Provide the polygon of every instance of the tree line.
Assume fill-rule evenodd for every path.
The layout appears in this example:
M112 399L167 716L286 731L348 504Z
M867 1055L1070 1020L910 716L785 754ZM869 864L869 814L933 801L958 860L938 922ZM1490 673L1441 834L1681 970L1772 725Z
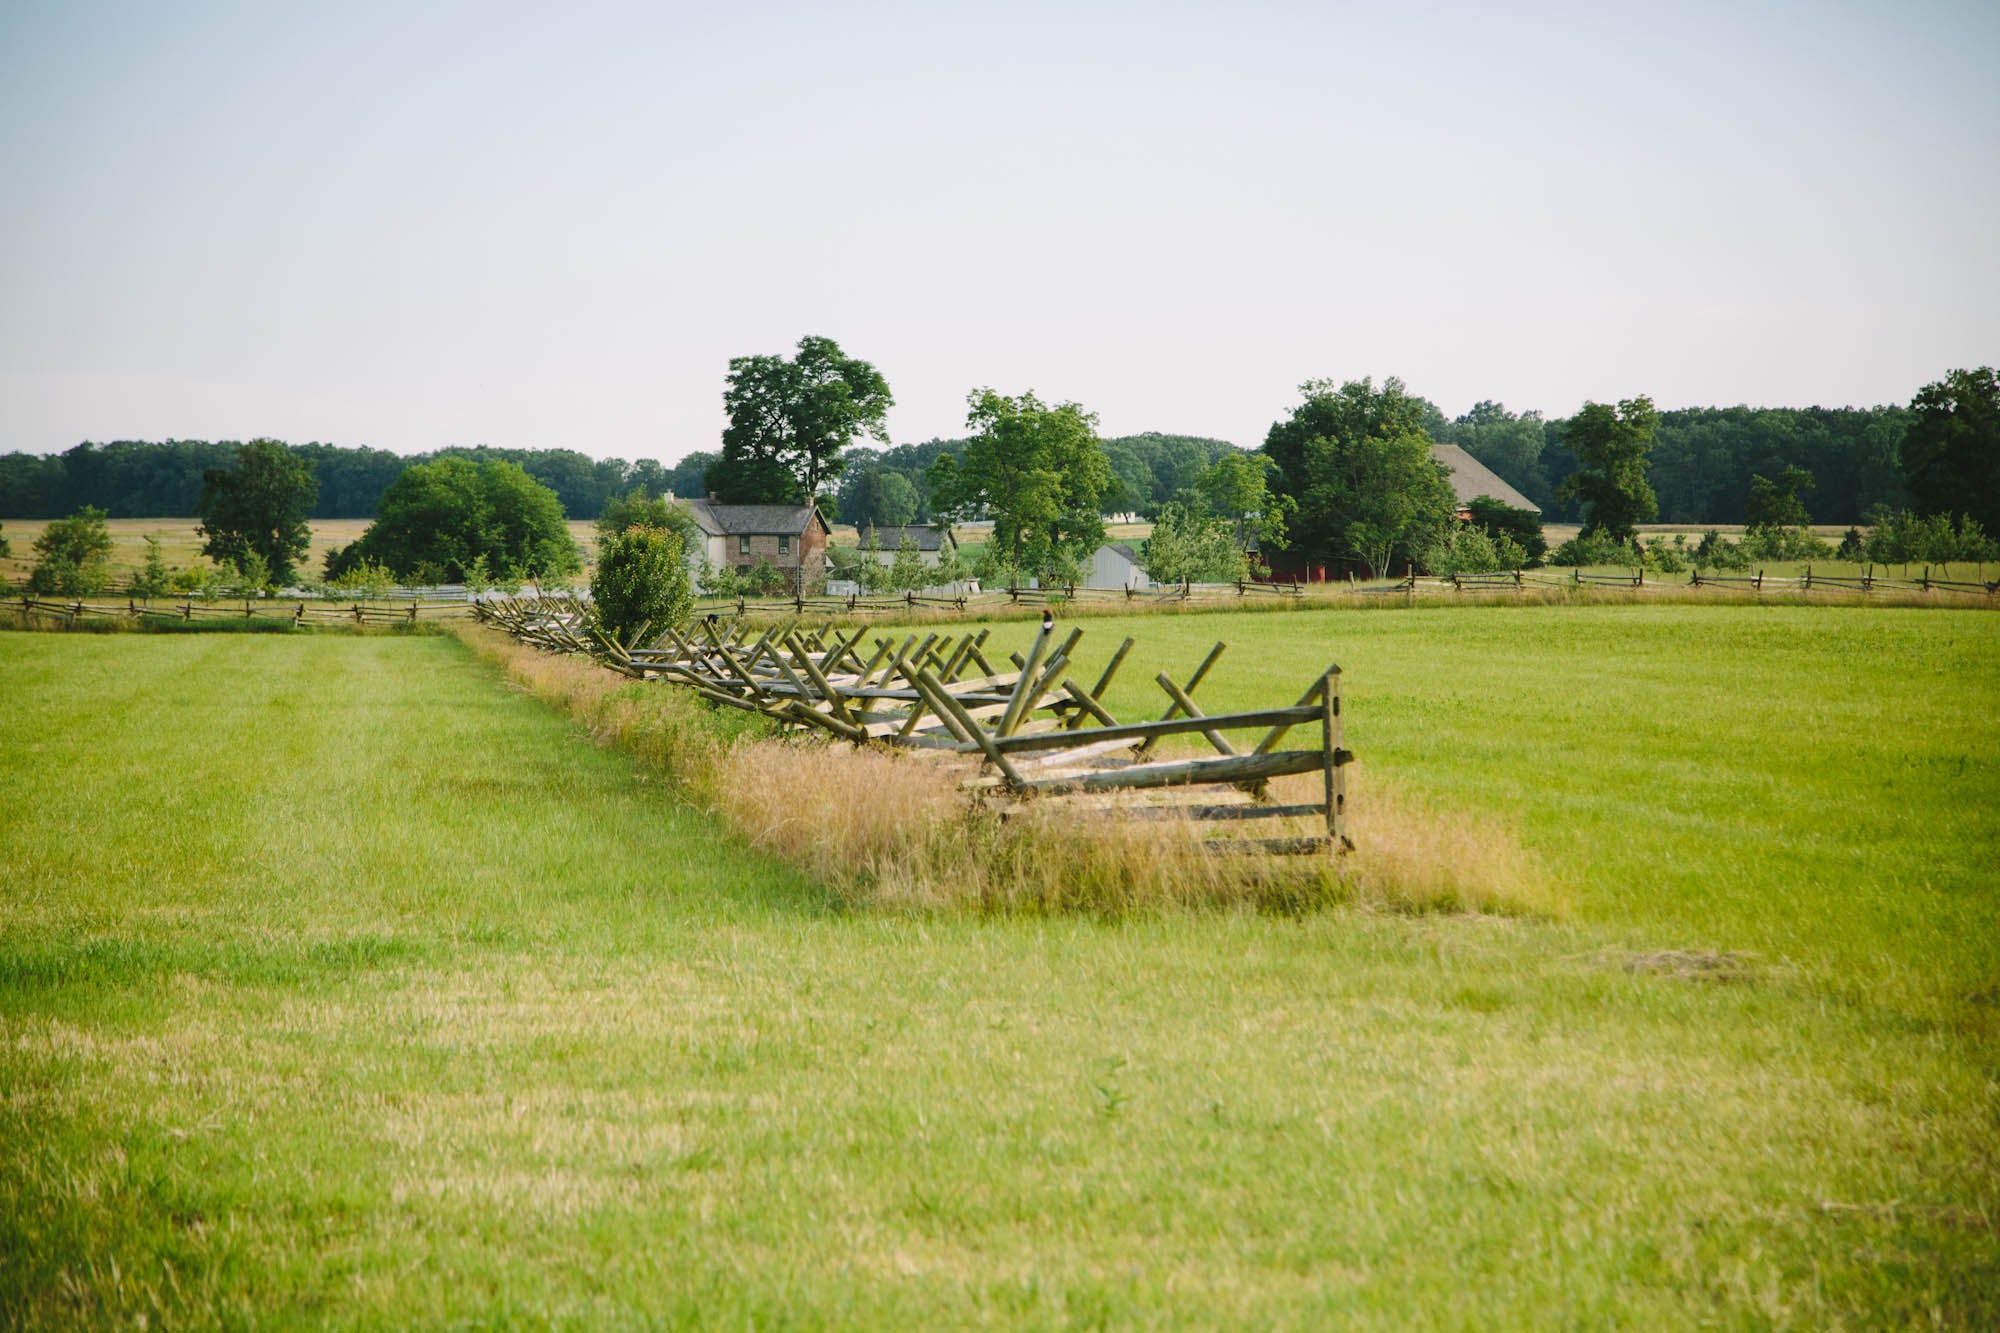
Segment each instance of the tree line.
M119 441L106 444L82 443L59 455L0 454L0 519L51 517L92 505L114 518L180 517L195 513L208 470L231 467L244 447L242 441ZM407 467L454 456L475 464L507 461L555 493L566 514L584 519L598 516L612 498L639 488L653 494L699 495L711 453L666 466L655 460L594 459L569 449L505 449L486 446L451 447L410 457L371 447L349 447L314 442L287 446L312 467L319 486L308 519L372 518L390 486Z
M654 503L663 491L708 491L726 504L810 504L870 527L986 519L994 530L978 572L985 579L1074 581L1104 538L1106 515L1130 507L1156 520L1147 555L1155 578L1241 577L1254 560L1293 573L1469 569L1535 561L1542 543L1539 515L1487 502L1462 510L1432 442L1456 441L1552 514L1578 516L1583 532L1550 558L1566 564L1612 563L1634 554L1637 526L1675 515L1672 503L1728 507L1748 525L1765 558L1812 558L1823 545L1807 523L1863 519L1885 528L1901 502L1946 526L1907 529L1920 544L1946 532L1953 559L1987 549L2000 521L2000 384L1991 368L1959 370L1920 390L1907 409L1660 414L1646 396L1584 407L1561 422L1484 402L1453 422L1398 380L1310 381L1255 454L1199 437L1147 435L1106 442L1083 406L979 387L968 396L967 438L897 448L887 440L888 383L876 369L824 338L805 337L794 354L734 358L723 395L729 420L718 455L692 455L673 470L557 451L449 450L417 462L380 454L398 467L374 501L375 526L328 561L333 579L368 570L463 580L565 574L578 566L562 517ZM222 448L231 462L205 468L194 502L211 559L282 582L305 547L306 519L326 514L325 447L256 441L240 446L159 445L179 466ZM149 446L80 447L33 464L108 485ZM685 513L663 525L646 518L627 526L687 530Z
M1798 466L1814 476L1813 516L1822 523L1862 523L1877 507L1902 508L1911 504L1897 454L1912 417L1908 406L1864 408L1691 408L1660 412L1648 469L1661 521L1692 524L1744 524L1751 479ZM636 490L685 498L705 496L720 451L693 451L672 465L653 460L593 459L575 450L453 447L414 456L316 442L290 446L312 464L321 486L309 518L371 518L392 481L409 465L445 457L511 462L553 491L570 517L596 518L613 498ZM111 517L178 517L193 513L207 469L230 466L242 443L174 440L78 444L61 455L0 454L0 519L48 517L95 505ZM1419 423L1431 440L1460 445L1541 508L1547 521L1579 521L1582 505L1557 493L1580 463L1563 436L1563 422L1488 401L1453 419L1419 396ZM926 478L938 456L964 454L967 438L936 438L920 444L850 447L827 516L859 526L928 523L937 517ZM1212 438L1150 432L1101 440L1112 477L1102 500L1106 512L1153 517L1234 445Z

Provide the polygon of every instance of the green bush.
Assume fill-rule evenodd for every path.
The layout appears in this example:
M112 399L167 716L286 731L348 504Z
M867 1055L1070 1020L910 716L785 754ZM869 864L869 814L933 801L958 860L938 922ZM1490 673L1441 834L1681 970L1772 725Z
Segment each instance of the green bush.
M1548 558L1549 565L1580 567L1607 565L1633 566L1641 564L1643 558L1634 544L1618 541L1603 531L1584 532L1559 546Z
M87 505L70 517L51 522L33 544L38 560L28 578L28 589L37 595L83 596L100 592L110 583L109 556L113 547L104 511Z
M1906 510L1881 515L1865 546L1867 559L1882 564L1934 563L1947 566L1955 562L1974 563L2000 559L2000 547L1986 535L1978 521L1965 514L1954 520L1950 514L1937 514L1925 517Z
M1835 548L1804 527L1783 527L1768 526L1748 529L1741 545L1750 559L1770 561L1823 559L1833 556Z
M1692 553L1692 564L1697 570L1710 569L1732 571L1749 569L1751 562L1750 556L1739 544L1723 538L1718 531L1711 529L1706 531Z
M1652 537L1645 542L1643 554L1644 567L1667 573L1683 573L1688 567L1685 537L1676 533L1671 543L1664 537Z
M648 625L655 630L684 627L691 613L693 596L680 534L664 527L632 526L607 541L601 548L598 563L590 584L596 623L608 634L622 642Z
M1430 574L1440 577L1496 571L1503 566L1494 540L1484 528L1469 524L1461 524L1455 526L1440 539L1430 543L1420 555L1421 562Z

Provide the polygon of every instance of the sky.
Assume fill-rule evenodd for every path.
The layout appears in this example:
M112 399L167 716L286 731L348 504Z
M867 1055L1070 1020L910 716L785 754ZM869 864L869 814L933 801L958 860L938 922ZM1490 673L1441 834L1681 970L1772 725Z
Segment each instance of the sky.
M1550 415L1646 393L1660 406L1902 403L1952 368L2000 362L2000 5L1989 3L1636 5L1053 4L105 4L0 3L0 451L56 452L86 440L278 437L417 452L455 444L566 448L635 460L718 448L729 358L791 351L802 335L827 335L888 378L894 441L963 435L966 394L981 386L1084 404L1108 436L1155 429L1257 444L1310 380L1395 376L1454 416L1485 398Z

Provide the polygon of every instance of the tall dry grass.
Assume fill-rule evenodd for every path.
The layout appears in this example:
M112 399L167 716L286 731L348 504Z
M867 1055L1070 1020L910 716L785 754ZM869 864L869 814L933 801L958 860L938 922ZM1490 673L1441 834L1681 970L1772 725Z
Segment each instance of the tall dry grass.
M776 734L758 719L711 709L671 687L638 684L582 658L546 655L488 627L467 624L452 629L521 689L577 718L599 742L629 751L666 776L683 800L718 815L747 842L806 868L853 907L1121 914L1162 910L1248 907L1268 911L1302 911L1341 902L1394 910L1554 915L1565 907L1561 887L1503 823L1433 806L1349 770L1348 826L1356 848L1340 858L1217 855L1203 846L1214 827L1179 818L1137 821L1095 817L1056 801L996 811L961 790L965 761L939 752L855 748ZM1275 798L1284 803L1316 801L1320 779L1307 775L1273 783ZM1265 820L1258 836L1313 832Z

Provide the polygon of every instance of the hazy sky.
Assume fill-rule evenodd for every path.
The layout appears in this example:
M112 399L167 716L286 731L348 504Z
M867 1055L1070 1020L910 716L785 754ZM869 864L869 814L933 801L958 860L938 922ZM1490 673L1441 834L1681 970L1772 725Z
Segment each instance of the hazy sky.
M1914 3L1678 6L1206 5L145 4L0 2L0 450L57 451L84 439L285 437L413 451L476 442L667 459L718 443L726 361L823 333L879 367L893 387L898 442L962 433L966 392L981 385L1083 402L1108 434L1164 429L1257 444L1306 378L1398 375L1454 415L1483 397L1566 415L1583 401L1649 393L1660 406L1898 402L1954 366L2000 362L2000 5Z

